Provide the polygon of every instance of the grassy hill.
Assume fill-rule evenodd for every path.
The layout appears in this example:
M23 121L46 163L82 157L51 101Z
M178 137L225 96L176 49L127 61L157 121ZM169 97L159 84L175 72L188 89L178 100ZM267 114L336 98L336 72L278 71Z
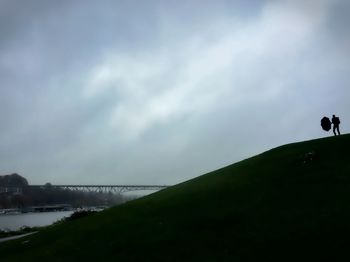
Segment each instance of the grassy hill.
M0 244L0 261L158 261L296 261L318 261L323 260L334 261L342 259L347 262L350 258L350 254L348 246L350 235L350 135L339 136L292 144L283 146L140 199L82 219L51 227L27 238Z

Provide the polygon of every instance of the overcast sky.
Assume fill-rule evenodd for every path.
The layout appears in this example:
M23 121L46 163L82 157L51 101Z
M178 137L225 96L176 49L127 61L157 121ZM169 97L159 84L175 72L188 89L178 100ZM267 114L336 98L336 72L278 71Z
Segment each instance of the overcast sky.
M42 184L49 182L56 184L175 184L238 161L282 144L333 135L320 130L320 120L323 116L340 115L341 131L345 133L350 131L350 0L241 1L227 0L187 0L181 1L143 0L90 0L0 0L0 174L17 173L27 178L30 184Z

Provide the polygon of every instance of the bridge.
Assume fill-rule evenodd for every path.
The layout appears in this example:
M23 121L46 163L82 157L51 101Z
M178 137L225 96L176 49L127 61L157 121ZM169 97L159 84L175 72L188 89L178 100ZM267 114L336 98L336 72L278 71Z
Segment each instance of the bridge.
M0 186L0 193L22 194L23 189L48 189L46 188L59 189L77 191L90 192L113 193L119 194L131 191L150 190L155 191L164 189L170 186L166 185L52 185L39 185L17 186Z

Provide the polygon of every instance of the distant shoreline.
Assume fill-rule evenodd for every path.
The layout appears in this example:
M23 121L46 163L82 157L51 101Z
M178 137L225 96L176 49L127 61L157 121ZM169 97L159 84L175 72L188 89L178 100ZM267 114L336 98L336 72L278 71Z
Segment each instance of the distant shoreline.
M0 216L3 215L14 215L18 214L35 213L57 212L74 211L74 212L78 211L88 211L86 210L93 211L101 211L109 207L107 206L94 206L88 207L74 208L65 206L64 208L57 208L57 206L35 206L37 207L23 208L0 209Z

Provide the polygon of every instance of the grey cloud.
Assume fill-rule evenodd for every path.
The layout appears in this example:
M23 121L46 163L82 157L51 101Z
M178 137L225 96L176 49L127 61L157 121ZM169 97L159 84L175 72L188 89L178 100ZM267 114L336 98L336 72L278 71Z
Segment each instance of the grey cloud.
M284 143L326 135L319 130L318 119L325 114L339 114L342 119L348 118L349 84L347 13L350 9L346 2L310 1L307 9L303 1L189 1L177 2L150 1L137 3L129 1L44 1L0 1L0 7L0 116L3 126L0 135L1 173L18 172L28 178L31 183L148 183L170 184L176 183ZM341 124L344 130L349 130L350 124L345 119Z

